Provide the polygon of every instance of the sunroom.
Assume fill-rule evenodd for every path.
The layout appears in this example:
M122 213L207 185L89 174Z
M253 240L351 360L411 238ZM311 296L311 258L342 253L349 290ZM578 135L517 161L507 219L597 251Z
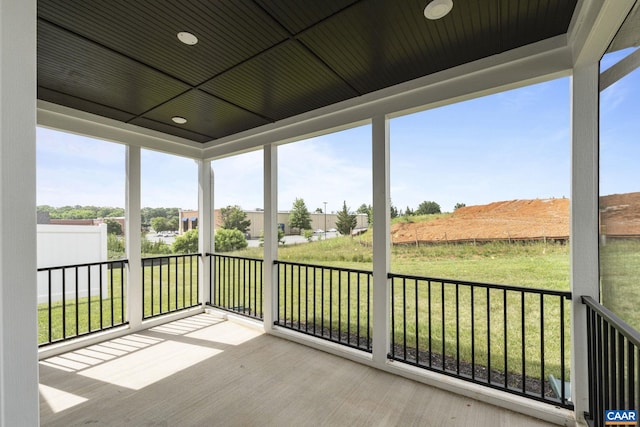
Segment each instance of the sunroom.
M635 235L603 233L600 203L604 176L616 168L602 163L603 94L638 68L638 3L632 0L424 1L345 0L293 3L259 0L235 2L84 2L0 0L0 103L1 189L0 376L1 426L99 422L193 424L287 424L286 417L296 423L352 424L453 423L513 423L604 424L606 410L638 410L639 333L618 317L616 300L633 299L602 273L613 269L633 281L633 260L627 248L610 255L610 240L632 241ZM570 260L570 291L551 291L394 272L390 263L390 120L568 76L570 88ZM366 270L285 261L279 258L278 153L286 144L363 125L370 131L372 227L372 269ZM118 261L37 269L36 262L36 126L109 141L126 147L126 257ZM198 253L149 259L141 257L141 151L152 150L196 160L198 171ZM261 259L223 255L214 249L214 161L255 150L262 152L264 245ZM235 396L210 410L204 400L188 415L163 413L176 393L191 383L203 394L226 388ZM141 394L99 415L88 396L107 399L130 390ZM448 410L412 417L400 398L406 394L424 406L432 399ZM83 330L78 305L65 312L68 300L94 302L101 307ZM387 401L400 402L378 418L363 408L381 406L366 393L378 396L393 382ZM242 414L255 401L268 402L269 389L279 396L302 395L292 407L266 404ZM52 331L52 286L60 286L63 332ZM259 377L273 367L267 354L287 354L287 363L275 377ZM256 390L247 391L241 367L255 363ZM455 422L456 405L483 407L484 416L464 414ZM344 378L363 387L357 394L338 394ZM49 299L39 300L37 284L42 276L49 279ZM623 51L629 53L604 70L603 55ZM35 315L48 304L48 330L45 335ZM211 368L224 382L200 383L207 372L196 366ZM525 328L538 325L534 343L524 343ZM471 400L436 391L412 390L418 382ZM335 417L321 409L335 403L334 392L341 403ZM226 371L223 361L243 360ZM334 370L305 374L316 366ZM295 378L318 385L302 388ZM264 353L265 365L250 355ZM235 414L218 418L208 411ZM469 358L460 347L472 346ZM632 158L633 151L616 154Z

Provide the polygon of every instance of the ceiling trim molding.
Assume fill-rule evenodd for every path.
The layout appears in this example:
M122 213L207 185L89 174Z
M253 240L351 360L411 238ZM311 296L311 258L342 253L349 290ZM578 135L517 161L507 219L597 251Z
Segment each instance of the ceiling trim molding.
M371 117L378 115L393 117L433 108L569 75L572 68L572 58L565 34L536 43L466 64L349 100L227 137L205 143L203 155L205 159L214 159L251 151L268 144L279 144L291 142L368 123Z
M143 148L196 159L202 158L202 147L200 143L177 137L141 127L85 112L45 101L37 100L37 125L61 131L104 140L112 142L126 144Z

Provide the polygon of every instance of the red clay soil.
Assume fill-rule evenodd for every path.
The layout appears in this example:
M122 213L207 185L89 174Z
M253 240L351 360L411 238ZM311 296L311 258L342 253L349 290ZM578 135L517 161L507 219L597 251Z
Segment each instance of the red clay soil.
M453 242L476 241L515 240L568 239L569 233L569 199L535 199L533 200L516 200L491 203L487 205L469 206L457 209L451 216L436 219L432 221L416 223L398 223L393 225L391 231L393 244L404 244L420 242Z
M640 192L617 194L600 197L600 211L601 233L611 236L636 236L640 235Z
M431 221L415 223L396 223L391 228L392 242L396 244L458 242L507 240L566 240L569 236L569 198L556 199L513 200L460 208L449 216L435 219ZM629 236L640 236L640 192L629 193L604 196L600 197L601 232L608 235Z

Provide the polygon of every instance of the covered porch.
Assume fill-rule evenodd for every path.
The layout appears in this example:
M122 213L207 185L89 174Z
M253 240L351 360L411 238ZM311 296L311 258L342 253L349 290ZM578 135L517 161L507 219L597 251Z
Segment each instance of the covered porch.
M586 313L599 300L598 241L598 133L600 61L631 11L638 17L636 1L590 1L536 2L535 13L520 3L515 18L501 8L513 2L493 1L489 18L482 11L482 1L463 11L458 20L431 31L450 36L434 50L412 49L411 36L391 31L383 38L370 23L371 14L397 17L393 1L346 1L294 13L277 2L249 1L223 12L249 18L240 29L224 24L212 51L194 58L160 38L150 37L141 49L131 37L125 3L94 20L96 11L68 7L68 2L0 0L0 59L1 235L0 262L0 408L0 425L146 424L283 424L352 424L519 425L600 423L609 390L620 391L622 405L635 405L638 399L634 374L626 398L624 387L590 380L595 367L613 376L637 365L637 333L618 328L607 312ZM389 120L395 117L571 75L571 291L531 296L507 286L394 275L390 267ZM35 125L111 141L126 146L126 259L108 265L111 283L119 268L119 300L112 297L110 321L83 332L79 326L79 310L60 340L49 330L47 345L38 351L37 298L35 288L23 284L37 282L35 230ZM371 124L373 231L373 270L361 271L287 263L278 259L278 145L364 123ZM506 306L512 292L519 293L522 330L525 326L525 299L538 298L541 313L548 298L556 298L562 352L558 360L561 383L570 368L571 387L550 401L542 384L535 396L528 396L525 378L516 386L476 375L473 361L469 379L461 379L457 351L452 366L446 365L444 338L440 373L427 354L411 354L410 332L395 333L399 319L406 325L408 303L394 299L407 283L434 288L444 298L464 290L474 308L474 294L486 295L479 305L502 299L504 336L507 342ZM186 262L173 255L157 264L173 270L177 281L152 284L148 294L144 273L155 264L141 256L141 150L146 148L193 159L198 163L199 252L190 255L189 303L177 272ZM264 257L259 261L244 259L232 264L249 263L252 280L240 282L235 272L213 262L218 257L213 243L213 160L253 150L263 151ZM328 268L346 294L338 293L336 331L314 317L325 296L316 299L316 269ZM333 50L337 39L362 40L357 35L379 42L349 48L366 54L358 66L342 68L353 56ZM229 50L214 50L257 28L266 30ZM472 34L455 55L447 53L464 27ZM241 325L221 319L239 312L259 323ZM618 365L609 362L609 352L621 349L629 355ZM173 15L202 18L195 1L186 12L178 10ZM627 63L606 76L608 84L626 74ZM144 304L168 293L158 312ZM156 22L144 20L143 34L155 34ZM446 319L441 309L442 324L458 324L458 313ZM353 16L359 19L361 33L350 33ZM421 34L420 23L406 26L411 35ZM176 20L171 36L189 21ZM208 33L210 20L201 20L202 35ZM620 337L609 341L609 323ZM96 266L57 266L76 270ZM394 62L396 52L409 55ZM499 39L482 43L495 32ZM489 28L476 25L486 17ZM545 382L544 355L540 375ZM537 339L544 349L543 333Z

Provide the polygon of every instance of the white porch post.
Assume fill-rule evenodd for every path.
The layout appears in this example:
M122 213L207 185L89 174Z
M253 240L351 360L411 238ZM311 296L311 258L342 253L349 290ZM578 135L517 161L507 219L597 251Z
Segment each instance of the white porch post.
M373 326L372 343L374 364L381 365L386 364L390 341L389 336L390 294L387 275L390 270L390 185L389 171L390 169L389 126L387 118L381 115L372 118L372 126L373 212L373 228Z
M207 160L198 161L199 175L199 216L200 220L199 227L199 246L198 250L201 255L199 275L201 301L203 306L210 301L210 280L212 272L209 269L209 260L206 254L213 252L213 173L211 167L211 161Z
M571 269L571 288L573 295L571 314L571 393L577 419L584 420L584 412L588 410L588 385L586 308L581 302L581 296L586 295L599 300L598 207L599 203L598 184L599 102L599 63L594 63L574 69L572 81L572 136L571 159L572 164L571 177L571 231L570 235Z
M125 210L126 232L126 255L128 260L127 287L127 302L128 319L131 329L136 330L141 328L143 314L141 249L141 147L128 145L126 151L126 193Z
M277 288L278 284L277 275L277 269L273 262L277 259L278 253L277 192L277 146L269 144L264 146L264 235L263 278L263 319L265 331L268 333L272 330L274 321L277 320Z
M36 122L36 1L0 0L0 254L0 426L36 426L39 422L37 336L36 253L36 159L35 152Z

